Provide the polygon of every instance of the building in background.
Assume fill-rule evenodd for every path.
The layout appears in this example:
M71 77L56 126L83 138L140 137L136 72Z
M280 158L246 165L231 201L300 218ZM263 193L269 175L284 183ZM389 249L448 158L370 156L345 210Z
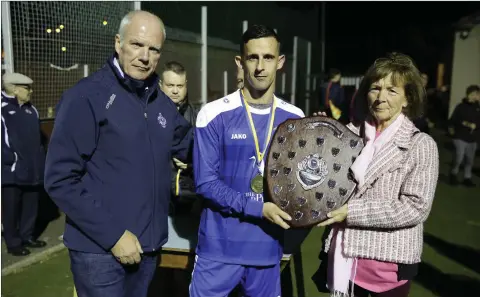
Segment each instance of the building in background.
M450 93L449 112L449 116L465 96L465 89L470 85L480 85L480 11L461 19L455 26L456 30L455 34L452 67L452 73Z

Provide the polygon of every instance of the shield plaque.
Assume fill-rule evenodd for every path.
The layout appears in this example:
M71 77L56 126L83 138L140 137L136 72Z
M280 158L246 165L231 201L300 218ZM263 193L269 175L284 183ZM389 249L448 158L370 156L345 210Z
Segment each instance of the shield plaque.
M266 183L266 190L271 200L293 218L290 222L291 227L305 227L314 225L327 219L327 213L337 209L346 203L355 190L356 183L350 170L351 165L364 147L363 139L352 132L344 125L334 119L319 116L300 119L294 119L288 120L279 125L272 140L269 150L265 169Z

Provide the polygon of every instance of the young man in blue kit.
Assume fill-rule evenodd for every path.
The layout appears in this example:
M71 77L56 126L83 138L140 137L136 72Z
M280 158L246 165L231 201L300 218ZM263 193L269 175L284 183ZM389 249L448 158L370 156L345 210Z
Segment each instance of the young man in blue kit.
M244 295L252 297L276 297L281 295L280 280L280 263L283 253L280 241L283 234L281 227L288 230L290 217L273 203L264 201L263 192L263 179L265 155L276 127L287 119L305 117L300 109L281 100L274 95L276 71L282 68L286 57L280 54L280 45L278 37L273 29L260 25L254 25L244 33L241 45L241 55L235 58L237 64L244 72L244 87L234 93L206 105L198 114L194 148L194 171L197 193L205 198L198 236L197 254L190 289L190 297L225 297L240 283Z

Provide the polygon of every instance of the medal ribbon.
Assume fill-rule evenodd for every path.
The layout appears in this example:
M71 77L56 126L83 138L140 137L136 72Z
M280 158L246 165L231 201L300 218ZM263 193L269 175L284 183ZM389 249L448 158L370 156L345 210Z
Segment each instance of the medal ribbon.
M257 165L261 163L263 159L268 146L268 144L272 135L276 106L276 101L274 97L273 99L272 109L269 117L269 124L267 132L265 138L264 148L262 153L260 150L258 139L254 123L250 110L250 108L243 95L243 90L241 90L240 93L241 98L246 110L247 118L251 132L252 133L255 146L257 162Z

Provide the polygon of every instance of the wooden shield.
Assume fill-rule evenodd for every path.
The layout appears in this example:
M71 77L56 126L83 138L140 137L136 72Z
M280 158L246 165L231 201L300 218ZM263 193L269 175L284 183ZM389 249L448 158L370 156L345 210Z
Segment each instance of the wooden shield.
M327 219L327 213L337 209L346 203L355 190L356 183L350 170L351 165L364 147L363 140L344 125L333 119L325 117L310 117L296 120L288 120L279 125L274 135L269 150L265 169L266 185L266 192L271 200L293 218L290 222L291 227L305 227L314 225Z

